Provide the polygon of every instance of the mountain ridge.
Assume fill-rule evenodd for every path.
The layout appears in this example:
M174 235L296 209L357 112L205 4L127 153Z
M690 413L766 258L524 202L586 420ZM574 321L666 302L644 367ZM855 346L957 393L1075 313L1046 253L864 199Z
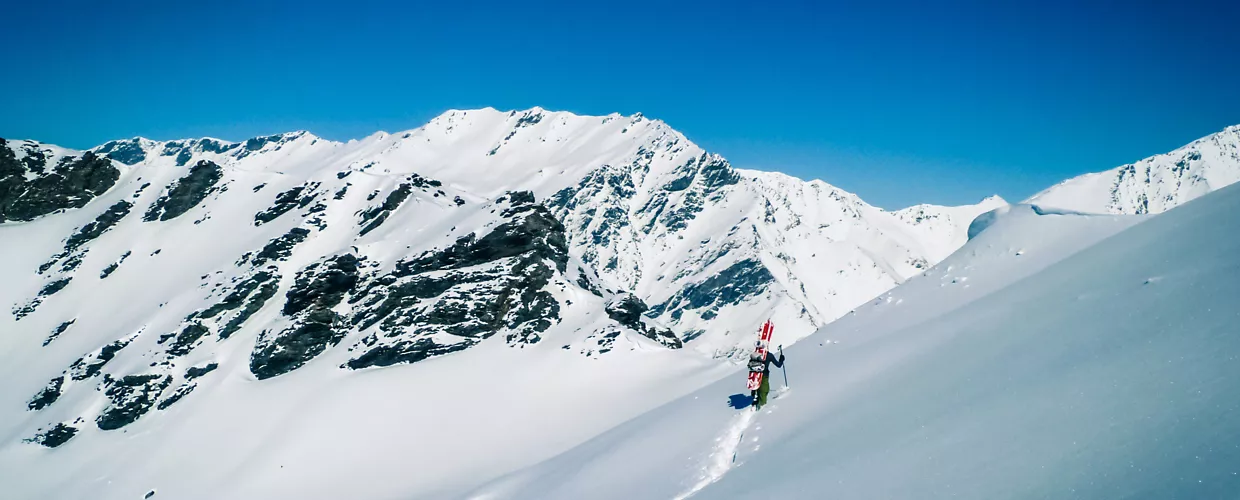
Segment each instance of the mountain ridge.
M665 123L640 114L587 116L535 108L503 112L492 108L446 111L420 127L397 133L377 132L365 138L338 143L300 130L228 143L209 138L156 141L142 138L110 141L89 150L132 168L185 167L207 160L221 169L299 175L362 173L397 178L410 173L436 179L456 188L462 200L491 200L510 190L532 190L537 198L549 200L556 215L578 230L568 235L575 254L583 256L613 288L632 290L666 316L658 319L676 326L683 321L670 302L676 295L659 293L666 285L650 278L655 268L672 269L686 265L659 256L675 248L714 254L713 259L690 259L702 264L719 262L750 266L762 280L792 292L775 291L766 302L783 293L796 295L788 311L799 320L790 326L793 340L843 313L853 305L897 283L944 256L964 241L958 235L969 221L956 221L928 230L917 222L899 222L902 211L889 212L867 204L856 195L818 179L806 181L785 174L733 168L723 157L703 150ZM816 258L814 250L798 258L784 250L719 261L733 247L787 244L778 229L761 242L726 237L727 233L768 234L755 228L741 228L758 216L767 221L798 221L810 202L823 195L843 212L819 223L821 246L859 237L868 244L848 261L829 265L880 269L877 275L883 286L846 284L847 298L815 303L797 275L809 271L793 269L795 259ZM629 180L629 191L573 212L566 196L582 194L582 181L605 170ZM928 218L960 219L992 208L997 202L989 198L969 209L919 205ZM705 305L700 286L697 300L678 299L705 316L680 329L704 333L721 304ZM714 231L689 228L704 210L718 214L723 204L734 204L741 212L710 224L717 227ZM676 270L679 287L702 283L725 268L699 269L689 277ZM641 227L663 241L655 248L639 248L637 234L624 227ZM756 310L722 334L728 336L760 322ZM765 285L755 283L752 289L739 291L734 300L744 301L764 294ZM595 215L601 212L620 217L611 221L622 228L600 228ZM696 248L672 242L686 237L685 229L705 242ZM739 341L731 340L706 350L726 355ZM615 248L596 258L598 241L606 241ZM862 231L826 227L864 219L846 225ZM785 268L773 274L757 270L774 266ZM778 191L802 191L791 200Z
M1034 204L1092 213L1138 214L1161 213L1240 180L1240 125L1234 125L1200 138L1170 152L1151 156L1132 163L1099 172L1089 173L1062 181L1028 198L1024 203Z

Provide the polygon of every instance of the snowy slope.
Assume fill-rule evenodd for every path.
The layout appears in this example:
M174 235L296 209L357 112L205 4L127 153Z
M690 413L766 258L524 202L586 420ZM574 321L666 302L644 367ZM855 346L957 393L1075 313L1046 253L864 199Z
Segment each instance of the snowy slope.
M973 240L943 263L788 349L788 375L793 386L759 413L728 407L745 399L739 373L626 423L558 457L463 495L468 498L1031 498L1233 498L1240 492L1236 471L1240 408L1235 401L1237 298L1240 294L1240 270L1233 257L1240 248L1240 230L1240 189L1231 187L1135 226L1140 216L1094 216L1022 206L1000 211L981 223Z
M926 251L931 262L938 262L957 250L968 240L968 228L975 218L982 213L1007 205L1006 201L996 195L986 198L976 205L958 206L954 207L922 204L893 212L896 217L910 226L915 237L928 247Z
M305 495L382 497L411 491L431 492L477 476L490 477L561 450L646 409L685 391L715 378L719 364L672 349L678 341L652 320L630 317L624 296L602 291L593 274L568 254L563 226L527 192L509 192L487 199L414 174L383 174L279 164L279 159L318 159L350 154L348 148L294 133L224 153L195 151L182 163L173 154L123 166L114 187L79 208L1 226L0 300L14 308L0 322L0 378L0 477L8 498L134 498L154 489L185 499L286 495L290 473ZM342 470L367 482L359 486L328 473ZM556 401L575 401L555 413L546 409ZM556 430L513 434L512 427ZM401 370L376 369L411 362Z
M962 219L1000 203L926 209L951 215L942 233L923 229L820 181L806 182L779 174L736 169L659 122L636 116L585 117L536 109L520 112L452 111L415 130L340 143L297 131L234 143L215 139L113 141L83 153L25 140L0 144L0 282L0 302L8 307L1 326L0 371L0 478L14 498L132 498L154 489L179 498L405 496L457 491L559 454L592 436L724 375L732 366L710 358L733 355L757 322L773 315L782 318L780 342L790 342L931 265L946 246L958 244Z
M1240 180L1240 124L1199 139L1174 151L1102 172L1087 174L1064 181L1033 196L1026 203L1093 213L1116 213L1131 214L1160 213Z

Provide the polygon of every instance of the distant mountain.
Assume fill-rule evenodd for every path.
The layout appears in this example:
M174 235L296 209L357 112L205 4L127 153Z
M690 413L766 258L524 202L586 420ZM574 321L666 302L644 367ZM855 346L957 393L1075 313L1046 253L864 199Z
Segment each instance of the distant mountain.
M1163 212L1240 180L1240 124L1202 138L1169 153L1157 155L1103 172L1087 174L1064 181L1031 197L1026 203L1055 207L1090 213L1142 214Z

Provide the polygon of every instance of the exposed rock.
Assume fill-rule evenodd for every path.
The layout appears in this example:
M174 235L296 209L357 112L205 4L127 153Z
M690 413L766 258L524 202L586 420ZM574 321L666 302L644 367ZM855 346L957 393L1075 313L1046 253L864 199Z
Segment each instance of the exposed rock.
M86 243L95 239L112 228L131 211L133 204L122 199L110 207L93 221L83 226L66 241L64 252L66 254L71 253Z
M97 352L89 354L78 359L70 366L69 371L72 380L83 380L99 374L102 367L108 363L122 349L128 345L131 339L122 339L109 344L103 347Z
M81 157L65 156L49 169L46 155L33 145L27 143L24 157L20 162L6 140L0 138L0 223L8 221L27 221L65 209L80 208L112 187L119 178L120 172L108 158L98 156L90 152L83 153Z
M45 387L28 402L28 410L34 411L41 410L54 403L60 397L62 388L64 381L64 375L51 379Z
M667 347L675 349L683 347L683 343L670 329L657 327L646 324L643 320L643 314L648 310L648 306L633 294L626 293L617 296L607 304L605 310L609 317L621 324L636 331L640 334Z
M316 181L298 186L278 194L271 207L255 216L254 226L259 226L275 219L295 208L304 208L312 202L317 195L314 191L319 185Z
M178 387L171 395L159 402L155 407L159 410L165 410L192 392L196 388L196 384L186 383Z
M151 205L144 216L143 220L148 222L157 220L164 221L170 220L185 213L197 205L216 189L216 185L222 177L222 169L213 162L203 160L192 167L186 176L174 182L167 192Z
M255 292L250 295L247 300L244 307L226 324L219 334L219 339L222 340L229 338L232 334L239 330L248 319L265 305L265 303L275 295L278 289L278 283L273 275L267 274L268 277Z
M563 227L543 205L534 202L531 193L512 193L496 201L510 204L501 214L507 220L479 239L472 234L461 238L449 248L427 252L415 258L398 262L392 272L368 280L350 300L355 306L350 322L363 331L377 324L379 331L366 336L352 349L365 351L345 364L353 369L419 361L428 357L465 349L501 330L508 330L506 341L512 344L536 343L541 339L540 333L559 321L560 304L545 289L557 271L564 272L567 264L567 250Z
M12 311L17 321L34 312L41 303L48 297L64 289L72 281L72 276L67 276L47 283L29 303Z
M56 327L48 338L43 342L42 346L47 346L62 334L74 323L75 323L76 319L74 319L65 322Z
M63 423L58 423L52 428L37 434L33 437L25 440L27 442L31 442L39 444L49 448L54 448L60 446L74 437L79 430L75 427L67 425Z
M723 306L739 304L748 298L757 296L766 291L769 284L775 281L774 276L759 260L748 258L736 262L719 273L700 282L687 285L665 302L651 309L652 316L659 316L670 311L673 318L679 319L685 309L697 309L712 307L712 313Z
M171 382L172 377L153 374L147 375L131 375L116 379L110 379L105 381L106 390L104 395L112 402L96 419L97 426L103 430L112 430L121 428L134 422L144 414L151 409L159 395Z
M303 228L293 228L285 234L272 240L254 256L251 262L254 266L261 266L271 261L282 261L291 255L292 249L298 244L304 241L311 231Z
M362 227L358 235L362 236L379 227L387 218L390 214L398 208L407 198L411 194L412 184L404 183L399 186L389 194L381 205L366 210L361 213L361 219L359 223Z
M292 324L279 333L263 332L259 339L251 356L250 369L258 379L265 379L295 370L337 343L350 331L348 325L340 315L332 310L358 282L358 260L353 254L345 254L311 265L298 274L295 284L287 293L282 313L294 319Z
M146 159L146 152L142 146L138 137L133 139L108 142L97 148L97 152L119 162L130 165L134 165L140 163Z
M117 261L105 267L101 272L99 278L104 279L111 275L115 271L119 268L119 267L132 252L127 250Z
M213 362L201 367L192 367L188 369L185 376L186 380L193 380L202 376L218 368L218 363Z
M244 305L247 298L264 284L270 282L274 277L273 272L259 271L240 282L218 303L208 308L190 315L190 319L196 317L204 319L211 319L224 312L238 309Z
M192 322L184 327L180 333L175 336L173 342L167 352L170 357L182 356L189 353L201 338L209 333L209 329L196 322Z

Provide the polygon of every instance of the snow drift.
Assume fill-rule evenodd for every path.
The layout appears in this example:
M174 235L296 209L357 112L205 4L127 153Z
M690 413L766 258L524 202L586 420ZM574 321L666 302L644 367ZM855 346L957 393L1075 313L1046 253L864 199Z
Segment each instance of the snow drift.
M943 263L787 349L791 388L759 413L730 407L744 387L742 374L715 383L620 426L560 456L462 496L470 498L818 498L1231 498L1240 494L1240 405L1237 401L1240 300L1240 188L1230 187L1134 226L1138 218L1047 213L1014 206Z

